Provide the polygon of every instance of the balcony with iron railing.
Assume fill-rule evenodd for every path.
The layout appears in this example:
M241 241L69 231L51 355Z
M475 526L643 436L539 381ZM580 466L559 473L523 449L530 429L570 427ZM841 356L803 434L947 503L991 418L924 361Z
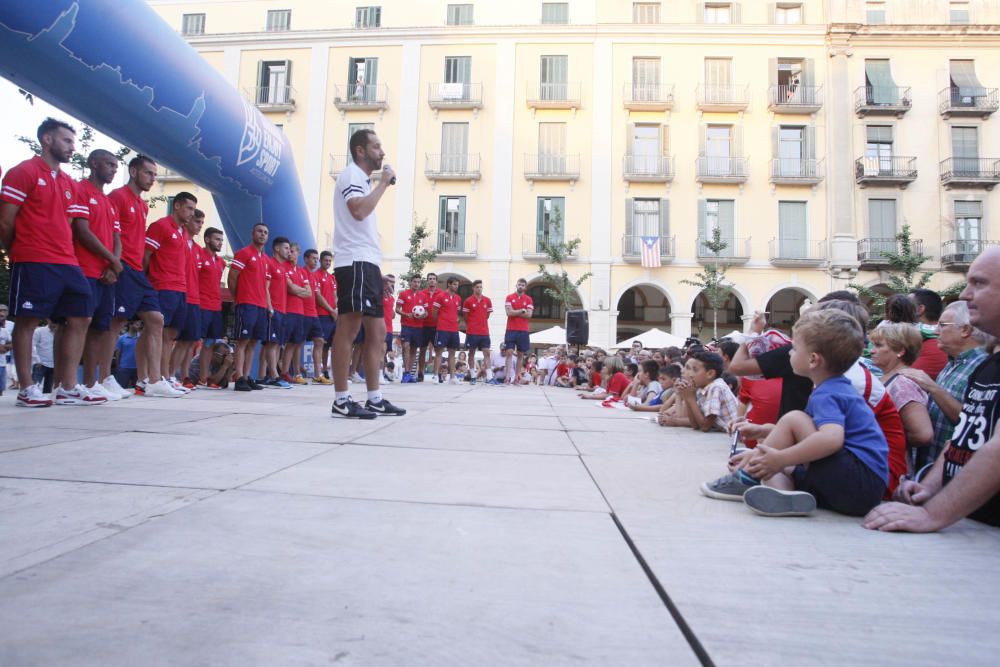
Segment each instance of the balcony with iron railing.
M450 258L473 258L477 256L478 248L478 235L445 230L439 228L437 234L426 239L423 244L425 249L435 250L439 257Z
M288 112L294 110L296 106L295 97L295 89L290 86L260 86L246 91L248 97L261 111L271 111Z
M569 181L573 182L579 180L580 174L580 155L573 155L525 154L525 178L530 181Z
M824 179L824 161L815 159L789 158L773 158L770 162L770 182L776 185L816 185Z
M866 238L858 240L858 259L861 269L877 269L890 265L885 253L902 254L902 242L896 238ZM910 244L912 254L923 254L923 241L919 239L911 239Z
M940 91L938 95L940 113L946 119L953 116L960 117L981 117L985 119L1000 109L1000 95L997 88L973 87L961 87L951 86Z
M866 157L858 158L855 163L856 173L856 182L863 187L874 185L898 186L903 189L917 178L916 158L908 156L890 156L888 157Z
M748 177L748 160L744 157L721 157L701 156L696 159L696 180L701 183L738 184L745 183Z
M749 86L731 85L727 86L699 86L696 91L698 109L703 112L738 112L745 111L749 106L750 97Z
M181 182L188 181L188 179L177 172L160 165L158 167L156 179L159 182Z
M662 155L625 155L623 161L623 177L626 182L643 182L664 183L672 181L674 177L674 162L672 156Z
M622 240L622 257L625 262L630 263L637 263L641 261L643 242L644 235L623 235ZM676 237L672 236L659 236L659 254L661 263L671 262L675 257Z
M823 265L828 260L827 245L826 240L814 241L809 241L805 239L788 239L776 238L769 241L769 258L772 265L782 267L817 267Z
M431 108L436 110L447 109L463 110L476 109L481 109L483 105L483 87L481 83L429 83L428 88L428 103Z
M912 107L912 92L910 87L886 86L863 86L856 89L854 95L854 107L856 115L860 117L879 115L893 115L902 118Z
M625 108L634 111L667 111L672 109L674 104L674 85L654 84L643 84L628 82L623 85L623 99Z
M776 85L770 87L768 91L768 110L774 113L793 114L811 114L816 112L822 107L821 92L821 86L787 85Z
M348 154L330 154L330 167L328 173L330 177L337 178L341 172L345 169L350 162ZM370 179L374 183L380 180L382 174L381 169L370 173Z
M343 113L349 111L383 111L388 108L388 89L386 84L334 84L334 106Z
M583 85L579 82L554 83L538 82L528 82L526 86L526 96L527 106L533 109L580 109L582 101L581 90Z
M706 241L711 243L712 239L699 236L696 240L696 253L697 261L703 265L717 263L729 265L744 264L749 261L751 254L751 238L720 237L720 241L727 245L718 254L706 247Z
M480 162L480 154L425 154L425 175L429 180L476 181L481 179Z
M973 261L986 249L1000 245L1000 241L973 239L975 240L954 240L943 242L941 252L941 262L943 267L950 270L967 270Z
M940 181L948 189L955 187L973 188L980 187L991 191L1000 181L1000 159L994 158L978 158L954 157L940 161Z
M558 244L564 241L562 235L554 234L542 235L535 233L522 235L522 255L525 259L536 260L544 258L548 256L545 250L546 244ZM566 256L566 260L577 260L579 257L579 245L577 248Z

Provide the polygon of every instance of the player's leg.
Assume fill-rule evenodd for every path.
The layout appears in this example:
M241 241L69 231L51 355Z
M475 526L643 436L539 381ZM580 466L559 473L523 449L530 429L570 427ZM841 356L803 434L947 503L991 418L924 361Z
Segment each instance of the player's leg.
M348 391L348 380L350 373L353 349L353 342L362 324L362 313L346 313L342 312L339 317L333 343L333 359L332 368L334 377L335 391L339 393Z
M32 364L33 336L42 318L26 316L16 316L14 320L15 326L12 334L13 354L19 386L23 390L35 384L32 375Z

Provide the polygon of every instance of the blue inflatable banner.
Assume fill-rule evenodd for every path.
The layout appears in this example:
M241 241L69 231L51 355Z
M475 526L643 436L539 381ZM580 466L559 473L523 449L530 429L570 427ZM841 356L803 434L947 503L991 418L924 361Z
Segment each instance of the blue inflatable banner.
M281 234L302 243L304 247L316 247L288 139L189 45L142 0L37 0L0 2L0 75L116 140L153 159L212 192L231 248L237 249L250 243L251 227L260 220L269 225L272 237Z

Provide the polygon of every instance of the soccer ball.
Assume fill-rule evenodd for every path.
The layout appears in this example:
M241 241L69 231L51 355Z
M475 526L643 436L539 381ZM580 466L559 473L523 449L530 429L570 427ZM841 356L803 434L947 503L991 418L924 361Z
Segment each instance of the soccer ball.
M412 312L412 316L418 319L424 318L427 314L426 308L422 305L417 305L413 306Z

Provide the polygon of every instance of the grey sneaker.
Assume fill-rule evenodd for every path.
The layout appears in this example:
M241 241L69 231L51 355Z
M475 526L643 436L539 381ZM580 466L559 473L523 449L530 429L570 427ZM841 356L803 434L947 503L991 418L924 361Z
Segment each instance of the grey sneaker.
M711 482L706 482L702 483L700 489L702 494L710 498L733 501L741 501L745 493L754 486L741 480L737 473L730 473Z
M803 491L785 491L761 485L747 490L744 494L743 501L751 510L760 515L773 517L796 516L808 516L816 510L816 499L810 494Z

